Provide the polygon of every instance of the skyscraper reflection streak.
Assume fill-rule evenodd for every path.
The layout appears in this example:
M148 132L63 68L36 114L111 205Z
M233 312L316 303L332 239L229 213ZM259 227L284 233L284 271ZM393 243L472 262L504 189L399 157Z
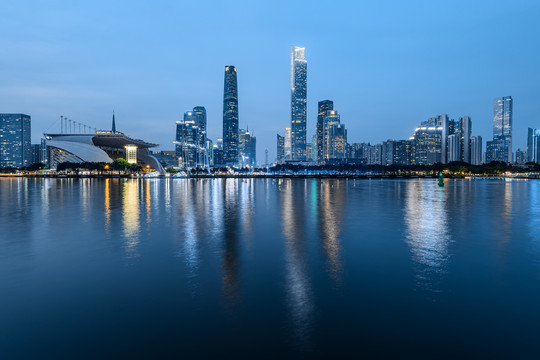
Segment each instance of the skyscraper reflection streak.
M125 253L128 258L136 258L140 256L138 250L140 230L140 215L139 192L139 184L138 180L128 180L122 183L122 218L123 230Z
M412 258L418 269L417 277L420 285L434 292L438 291L437 287L441 276L445 271L445 266L448 260L448 246L451 240L448 228L447 212L445 208L446 196L445 189L438 188L437 183L410 180L406 184L406 205L405 209L406 237L412 253Z
M295 345L301 350L308 350L312 347L311 340L311 330L313 319L312 320L314 310L313 297L307 266L307 259L305 239L305 220L304 195L302 189L298 189L296 199L294 196L293 186L305 186L305 182L300 183L297 181L285 180L280 189L280 196L282 199L282 209L281 213L282 217L283 231L286 240L285 247L286 251L285 255L286 261L286 277L287 303L289 308L295 342Z
M326 258L326 265L329 276L339 284L341 280L342 271L343 271L341 260L341 246L339 237L342 227L346 197L346 192L347 184L343 184L343 182L331 180L325 180L321 182L321 190L319 196L320 205L319 210L320 213L319 220L321 244Z

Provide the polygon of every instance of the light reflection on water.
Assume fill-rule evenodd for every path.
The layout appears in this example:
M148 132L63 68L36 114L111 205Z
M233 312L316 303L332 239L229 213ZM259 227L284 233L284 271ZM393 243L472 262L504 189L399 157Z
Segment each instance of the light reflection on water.
M413 260L417 266L417 276L419 280L419 285L424 286L434 291L438 291L436 282L445 271L445 266L449 257L448 249L451 239L449 232L448 216L446 207L447 195L447 189L438 187L436 182L410 181L406 183L405 220L407 227L406 240L411 250Z
M310 336L311 327L314 308L312 290L308 272L307 255L307 247L305 235L306 230L305 225L304 193L306 182L298 182L286 180L280 185L280 196L282 205L281 218L285 240L286 278L287 297L293 333L297 346L304 351L312 347Z
M24 179L0 179L0 273L5 297L0 300L4 318L23 314L32 319L31 327L18 317L9 342L40 338L28 335L27 328L59 321L62 328L53 329L56 339L66 335L62 329L77 328L79 323L69 317L47 318L64 310L50 305L68 298L70 306L80 306L80 313L92 312L92 304L118 299L120 306L132 306L132 313L140 314L163 339L171 332L185 350L191 340L208 336L213 340L262 344L269 348L275 344L304 354L320 349L328 333L336 334L332 341L344 341L352 328L388 334L388 339L398 339L407 335L378 320L381 315L393 311L381 305L393 298L392 306L402 309L393 313L403 325L408 311L429 326L413 328L411 338L427 338L435 342L467 330L452 327L453 318L445 318L444 309L466 307L452 296L467 300L470 292L488 303L488 295L506 299L505 306L497 309L502 314L514 300L507 288L488 288L486 292L475 292L475 284L483 288L511 283L523 299L538 300L540 257L540 182L449 182L441 189L434 180L387 181L222 179L218 180ZM150 335L135 317L101 309L127 334L144 344L139 332ZM419 309L443 301L447 307L438 312L445 326L434 323ZM490 315L452 312L464 324L472 315L489 324ZM49 301L31 303L33 298L39 299L44 283L50 286ZM488 283L474 272L494 274L501 282ZM173 325L160 332L160 318L170 318ZM471 284L466 291L456 286L465 276ZM516 303L512 305L524 307L535 321L535 309ZM72 301L73 294L72 287L80 290L82 296ZM388 283L388 273L402 280ZM21 298L32 306L17 307ZM145 300L139 301L129 296L134 293ZM356 341L370 347L359 335ZM489 327L475 329L488 333ZM446 336L433 337L439 331ZM104 316L96 310L95 317Z

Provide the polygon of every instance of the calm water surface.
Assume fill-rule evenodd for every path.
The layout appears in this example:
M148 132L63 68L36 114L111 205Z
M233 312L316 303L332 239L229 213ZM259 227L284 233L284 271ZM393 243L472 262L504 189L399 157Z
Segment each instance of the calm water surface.
M239 355L257 356L348 357L352 354L383 357L427 357L537 358L540 351L540 182L449 181L440 189L435 180L274 180L228 180L18 179L0 179L0 359L163 358L194 358Z

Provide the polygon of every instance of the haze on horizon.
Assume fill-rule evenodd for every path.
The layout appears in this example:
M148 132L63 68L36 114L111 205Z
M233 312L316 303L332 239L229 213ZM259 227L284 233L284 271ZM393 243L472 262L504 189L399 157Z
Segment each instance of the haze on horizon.
M540 3L533 1L456 1L443 3L422 1L403 2L309 1L211 1L189 2L165 1L155 4L143 1L98 1L82 4L66 1L27 1L3 2L0 8L3 20L0 24L0 112L32 115L32 142L37 143L44 131L58 130L60 115L97 128L109 128L114 109L118 129L134 137L161 144L160 149L173 149L175 122L195 106L205 106L208 114L208 137L214 141L222 136L223 80L225 65L236 65L238 74L240 128L248 127L257 137L257 159L264 163L264 149L268 147L271 161L276 153L275 135L290 125L290 45L305 47L308 64L308 142L314 134L318 100L332 99L348 131L349 142L380 142L389 138L408 139L419 123L434 115L446 113L455 119L467 115L472 117L474 134L489 140L492 136L493 98L511 95L514 100L514 149L525 149L527 127L540 127L538 112L540 51L538 47Z

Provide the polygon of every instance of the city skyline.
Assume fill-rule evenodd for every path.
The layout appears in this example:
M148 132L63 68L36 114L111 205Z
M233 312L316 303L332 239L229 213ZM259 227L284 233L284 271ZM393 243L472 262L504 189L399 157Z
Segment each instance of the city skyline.
M172 150L174 123L181 119L184 112L196 105L206 106L208 116L208 137L215 141L222 136L223 65L234 63L241 75L239 79L241 116L239 127L252 129L257 136L259 154L268 148L270 160L275 158L275 135L290 123L289 60L291 45L305 47L310 61L307 118L307 140L315 133L318 100L332 99L347 127L350 143L363 142L379 143L389 138L399 139L408 138L418 123L437 114L446 113L453 119L470 115L474 123L474 133L489 141L492 137L492 100L510 93L516 102L513 150L526 148L527 129L540 127L535 119L538 73L535 69L540 57L538 51L528 45L533 39L535 3L523 1L516 3L489 7L484 3L474 5L477 11L462 11L466 3L442 5L395 5L403 16L391 24L383 15L381 5L333 4L333 10L342 12L344 26L322 30L311 24L304 29L297 26L293 15L282 11L286 7L305 8L306 17L317 24L324 7L299 3L289 4L278 2L272 7L265 5L252 9L239 1L238 9L220 4L180 5L168 4L162 9L151 8L150 15L164 15L159 26L131 31L133 25L145 15L146 5L139 4L132 9L131 18L122 14L126 5L98 3L84 8L84 15L62 1L47 7L35 3L28 19L33 26L15 31L9 25L17 21L25 2L5 6L6 22L0 26L6 35L0 42L5 50L1 55L3 84L0 88L0 106L4 113L24 113L32 116L32 137L35 142L61 115L98 128L108 127L112 109L130 135L143 137L161 145L159 149ZM149 40L159 35L165 40L172 40L172 34L188 28L194 20L187 17L181 26L177 24L175 14L195 13L205 9L205 18L196 18L209 26L188 31L175 46L160 47ZM234 44L212 39L224 21L223 13L238 21L234 26L240 33ZM269 36L270 25L265 17L282 15L282 29ZM137 57L141 45L148 46L150 52L159 48L162 54L152 61L148 56ZM197 57L185 57L185 51L197 42L206 44ZM494 50L494 42L505 41L509 50L502 54ZM73 35L63 28L76 21L78 31ZM505 78L499 78L492 75L505 67ZM142 44L127 41L139 33ZM245 46L256 40L264 42L264 46ZM358 35L362 36L361 46L352 40ZM237 16L240 8L252 16ZM95 29L93 20L99 19L103 25ZM504 16L508 16L503 24L495 25ZM443 56L432 56L436 51L443 51ZM53 25L61 17L64 25ZM328 49L339 49L340 57ZM365 23L354 21L359 16ZM469 56L456 56L465 51Z

